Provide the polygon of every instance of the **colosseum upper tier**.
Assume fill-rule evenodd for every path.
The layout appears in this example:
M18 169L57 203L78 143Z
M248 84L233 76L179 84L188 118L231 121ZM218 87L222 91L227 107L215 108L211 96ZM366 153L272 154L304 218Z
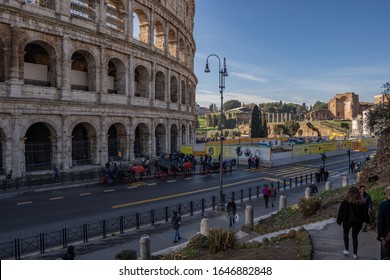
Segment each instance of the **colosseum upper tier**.
M13 170L13 176L19 177L31 171L50 170L55 166L64 171L76 165L100 165L117 156L128 160L178 151L181 145L194 143L195 137L195 92L197 81L194 71L195 42L193 36L195 8L195 0L0 0L0 112L0 175Z

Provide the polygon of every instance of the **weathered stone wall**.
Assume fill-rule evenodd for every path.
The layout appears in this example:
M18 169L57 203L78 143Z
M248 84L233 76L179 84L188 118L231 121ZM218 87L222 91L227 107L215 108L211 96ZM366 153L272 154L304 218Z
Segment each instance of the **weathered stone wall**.
M154 157L158 150L169 153L182 144L195 143L195 96L197 81L194 71L195 42L192 34L195 9L195 0L165 1L106 1L102 0L94 1L94 15L87 20L85 15L79 16L71 11L72 0L54 1L50 8L40 6L38 1L31 5L14 0L0 0L0 99L0 139L2 162L0 174L12 169L15 178L26 173L25 143L27 130L36 123L42 123L49 129L53 158L51 164L66 170L72 167L72 132L77 124L82 124L87 128L90 139L91 164L102 164L108 160L108 129L115 125L124 159L134 159L135 136L140 129L143 153ZM48 80L28 82L25 78L25 56L32 50L47 69ZM118 28L107 22L108 3L118 5L118 11L123 10L125 15ZM145 32L139 40L133 36L133 13L136 8L141 20L140 29ZM76 87L74 80L75 69L84 74L88 80L82 89ZM170 54L168 40L168 31L174 31L176 52ZM159 42L154 42L154 31L158 19L161 25ZM76 67L73 62L76 54L86 60ZM136 96L136 89L142 89L143 97ZM171 79L177 79L177 85L171 85ZM161 84L156 86L156 73ZM172 93L177 95L173 102ZM156 90L160 91L157 100Z

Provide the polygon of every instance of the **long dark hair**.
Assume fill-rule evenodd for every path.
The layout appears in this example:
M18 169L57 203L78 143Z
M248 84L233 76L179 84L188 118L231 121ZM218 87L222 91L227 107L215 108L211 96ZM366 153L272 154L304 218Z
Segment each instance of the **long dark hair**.
M359 189L356 187L350 187L346 196L345 200L350 203L355 204L365 204L365 202L361 197L360 192L359 194Z

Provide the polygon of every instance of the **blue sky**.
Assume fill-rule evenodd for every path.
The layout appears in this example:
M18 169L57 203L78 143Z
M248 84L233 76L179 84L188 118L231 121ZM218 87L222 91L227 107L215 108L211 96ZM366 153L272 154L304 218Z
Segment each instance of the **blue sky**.
M194 36L196 44L195 70L198 80L196 100L202 107L214 103L220 105L218 74L218 59L212 56L209 60L210 73L204 73L205 62L208 54L216 54L222 59L226 57L228 74L224 96L224 102L233 99L246 103L256 103L280 101L287 102L313 104L317 101L327 102L336 94L352 91L359 95L359 100L365 102L373 102L373 96L382 93L381 85L390 80L390 25L389 18L390 0L243 0L239 1L227 0L196 0L196 10Z

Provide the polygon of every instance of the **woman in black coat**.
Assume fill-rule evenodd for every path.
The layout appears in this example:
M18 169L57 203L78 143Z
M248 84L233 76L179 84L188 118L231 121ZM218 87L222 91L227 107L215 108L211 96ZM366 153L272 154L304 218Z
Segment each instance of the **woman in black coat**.
M363 222L369 223L369 218L367 208L364 201L361 197L358 188L354 187L351 187L348 192L347 196L343 200L338 211L337 222L339 225L343 224L343 236L345 248L343 254L347 256L349 255L349 231L352 229L353 256L356 260L358 258L357 254L358 244L358 234L362 228Z

